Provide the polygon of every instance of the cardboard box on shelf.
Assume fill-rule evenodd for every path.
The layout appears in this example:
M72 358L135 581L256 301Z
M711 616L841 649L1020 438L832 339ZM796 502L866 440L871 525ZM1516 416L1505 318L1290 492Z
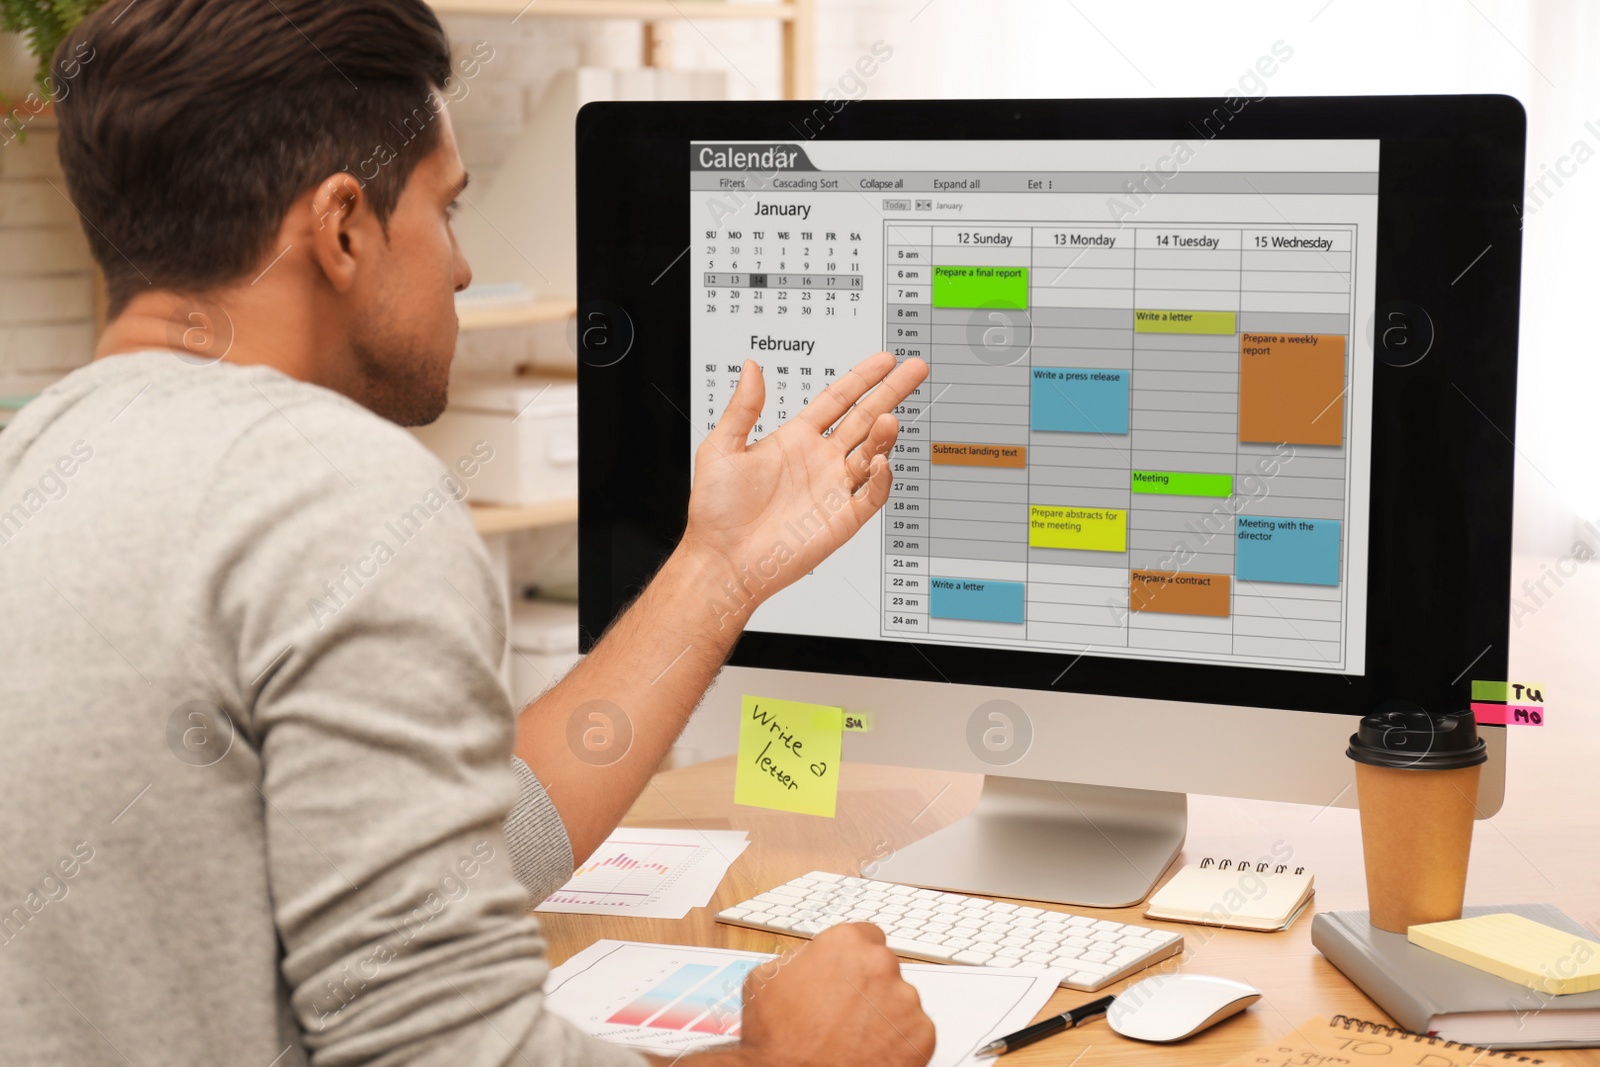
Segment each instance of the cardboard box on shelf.
M475 457L481 462L476 476L465 480L469 503L528 506L575 498L577 491L577 384L572 381L527 378L465 380L452 385L449 407L433 425L413 429L413 433L450 468L462 457ZM485 459L484 443L493 453Z

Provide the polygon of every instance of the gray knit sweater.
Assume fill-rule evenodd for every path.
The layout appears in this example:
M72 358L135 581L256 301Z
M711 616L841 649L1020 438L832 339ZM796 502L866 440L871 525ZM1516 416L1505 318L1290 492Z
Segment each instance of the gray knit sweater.
M25 409L0 436L0 1064L157 1065L639 1064L637 1056L596 1042L543 1010L544 944L528 906L571 874L573 857L557 812L527 767L511 758L515 715L498 677L505 597L458 497L492 455L484 448L446 468L403 431L340 396L265 368L192 364L167 351L106 358L71 375Z

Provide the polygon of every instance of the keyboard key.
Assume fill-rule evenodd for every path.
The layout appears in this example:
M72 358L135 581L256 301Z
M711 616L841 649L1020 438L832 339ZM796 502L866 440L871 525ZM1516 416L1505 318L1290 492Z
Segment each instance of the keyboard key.
M981 965L986 963L992 958L989 953L973 949L956 952L952 958L953 962L972 965Z
M888 948L898 954L924 958L930 958L943 962L952 962L956 952L947 948L918 940L894 938L890 937L886 942Z

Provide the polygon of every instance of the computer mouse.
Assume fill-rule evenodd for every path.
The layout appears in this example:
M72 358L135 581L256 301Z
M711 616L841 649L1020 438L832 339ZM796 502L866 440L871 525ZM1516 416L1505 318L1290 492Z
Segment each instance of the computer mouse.
M1118 995L1107 1014L1108 1025L1119 1035L1143 1041L1164 1043L1183 1040L1247 1008L1262 996L1261 991L1247 984L1226 978L1193 974L1170 974L1150 977L1133 985Z

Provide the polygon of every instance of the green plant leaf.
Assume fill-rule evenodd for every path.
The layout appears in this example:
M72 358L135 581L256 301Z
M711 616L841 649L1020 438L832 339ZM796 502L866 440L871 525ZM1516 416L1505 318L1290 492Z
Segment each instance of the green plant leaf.
M48 99L50 95L47 82L49 62L61 40L87 16L105 4L108 0L0 0L0 30L21 34L39 64L36 80Z

